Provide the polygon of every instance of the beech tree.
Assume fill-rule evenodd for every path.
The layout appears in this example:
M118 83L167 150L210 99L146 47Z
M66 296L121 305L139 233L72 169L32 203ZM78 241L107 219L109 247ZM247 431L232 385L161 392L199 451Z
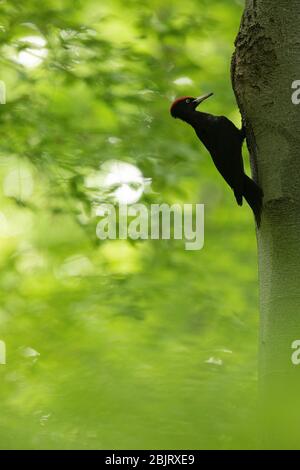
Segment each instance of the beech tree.
M300 3L296 0L247 0L239 32L236 41L236 47L232 63L232 81L237 100L247 132L247 142L250 155L253 176L264 190L264 204L261 228L257 231L261 312L259 369L260 387L263 397L263 406L271 423L272 427L265 436L268 444L271 438L274 446L293 446L291 435L299 443L300 408L297 403L299 396L300 369L297 365L297 341L300 337L300 293L299 289L300 243L300 132L299 108L292 102L293 84L300 76L300 50L299 31Z

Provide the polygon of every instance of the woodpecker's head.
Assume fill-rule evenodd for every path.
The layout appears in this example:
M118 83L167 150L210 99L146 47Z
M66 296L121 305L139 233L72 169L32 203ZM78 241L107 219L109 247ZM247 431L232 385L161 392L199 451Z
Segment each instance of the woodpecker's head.
M191 113L195 111L199 104L200 104L205 100L213 95L213 93L209 93L209 94L204 95L197 98L189 97L190 96L182 97L180 98L175 100L171 106L170 111L172 117L182 119Z

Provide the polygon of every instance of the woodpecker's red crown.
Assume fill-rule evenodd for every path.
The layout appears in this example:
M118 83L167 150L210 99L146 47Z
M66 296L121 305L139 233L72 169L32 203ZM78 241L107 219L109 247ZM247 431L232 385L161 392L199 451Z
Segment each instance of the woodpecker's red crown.
M200 103L201 103L213 95L213 93L209 93L202 96L195 98L188 96L182 97L175 100L172 104L170 110L172 117L177 118L177 117L182 118L188 114L186 113L193 113L196 109Z
M185 96L183 97L177 98L172 104L170 108L170 112L172 115L172 112L175 108L178 103L188 100L190 100L190 103L194 98L189 96Z

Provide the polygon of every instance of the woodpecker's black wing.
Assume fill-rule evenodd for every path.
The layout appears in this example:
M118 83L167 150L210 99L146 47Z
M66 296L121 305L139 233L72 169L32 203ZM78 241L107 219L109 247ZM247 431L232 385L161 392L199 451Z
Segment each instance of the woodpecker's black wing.
M213 119L211 127L212 136L212 141L209 149L214 162L217 168L225 180L231 187L234 191L235 196L238 204L242 205L244 182L244 167L242 155L242 150L243 136L241 132L229 119L224 116L213 116Z

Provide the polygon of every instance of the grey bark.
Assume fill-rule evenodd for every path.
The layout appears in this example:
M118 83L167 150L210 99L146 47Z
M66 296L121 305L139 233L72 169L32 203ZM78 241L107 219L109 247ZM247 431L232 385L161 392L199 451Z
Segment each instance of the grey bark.
M253 177L264 190L264 204L261 229L257 231L260 288L260 334L259 377L264 410L268 409L268 420L272 423L265 437L269 446L300 448L300 367L292 364L291 357L293 352L291 345L293 341L300 338L300 119L300 107L292 104L292 82L300 79L300 0L246 0L246 5L236 43L236 48L232 62L232 82L247 134L247 142L250 155Z

